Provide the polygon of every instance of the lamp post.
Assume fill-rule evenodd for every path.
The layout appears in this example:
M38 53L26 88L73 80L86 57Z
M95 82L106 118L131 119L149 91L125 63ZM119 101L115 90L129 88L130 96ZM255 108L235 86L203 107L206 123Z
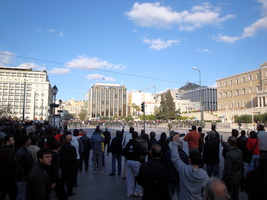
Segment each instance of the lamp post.
M154 115L156 115L156 86L151 84L149 85L152 87L154 87L154 98L155 102L154 107Z
M60 110L57 112L61 112L59 114L59 129L61 132L61 120L62 106L61 108L62 104L62 100L60 98L59 102L59 106Z
M201 93L203 93L201 89L201 69L200 71L197 67L193 67L193 69L199 72L199 79L200 93L200 102L201 116L201 126L202 126L204 118L203 107L203 94Z
M57 86L55 84L52 89L54 97L54 105L55 107L56 101L56 97L58 90ZM54 106L53 109L53 126L55 126L55 108Z

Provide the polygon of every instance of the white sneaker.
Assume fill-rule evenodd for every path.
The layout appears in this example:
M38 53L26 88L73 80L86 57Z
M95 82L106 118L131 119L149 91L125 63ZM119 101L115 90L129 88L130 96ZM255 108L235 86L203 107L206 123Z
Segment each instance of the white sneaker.
M143 195L143 193L134 193L134 196L137 197L142 197Z

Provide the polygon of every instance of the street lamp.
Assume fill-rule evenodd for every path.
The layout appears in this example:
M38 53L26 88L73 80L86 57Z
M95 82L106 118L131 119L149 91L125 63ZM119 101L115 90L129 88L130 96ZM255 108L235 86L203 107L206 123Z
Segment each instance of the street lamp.
M193 69L199 72L199 79L200 93L200 100L201 114L201 126L202 126L204 118L203 107L202 103L203 105L203 94L201 93L203 93L201 89L201 69L200 71L197 67L193 67Z
M62 100L60 98L59 102L59 106L60 110L58 110L59 114L59 130L61 130L61 120L62 106L61 108L62 104Z
M56 103L56 97L58 90L57 86L55 84L52 89L54 97L54 107ZM53 126L55 126L55 106L53 109Z
M154 98L155 102L154 107L154 115L156 115L156 86L151 84L149 85L152 87L154 87Z

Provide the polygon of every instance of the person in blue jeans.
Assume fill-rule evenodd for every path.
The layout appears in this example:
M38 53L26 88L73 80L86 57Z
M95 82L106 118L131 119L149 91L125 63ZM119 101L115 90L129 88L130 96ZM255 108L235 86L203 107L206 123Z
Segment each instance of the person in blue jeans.
M118 130L117 132L116 130L116 137L113 138L109 147L108 152L111 152L112 154L112 169L110 174L108 175L113 176L116 174L116 161L117 159L118 169L118 175L121 175L121 166L122 148L122 132Z

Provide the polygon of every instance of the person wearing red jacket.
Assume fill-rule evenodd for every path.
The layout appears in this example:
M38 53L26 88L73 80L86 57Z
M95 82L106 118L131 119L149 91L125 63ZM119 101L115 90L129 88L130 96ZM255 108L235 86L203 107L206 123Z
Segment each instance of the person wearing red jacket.
M258 165L260 152L259 149L259 145L257 137L257 133L255 131L251 131L250 133L250 137L248 138L246 146L248 151L253 150L253 153L252 158L250 164L249 162L248 170L251 171Z

